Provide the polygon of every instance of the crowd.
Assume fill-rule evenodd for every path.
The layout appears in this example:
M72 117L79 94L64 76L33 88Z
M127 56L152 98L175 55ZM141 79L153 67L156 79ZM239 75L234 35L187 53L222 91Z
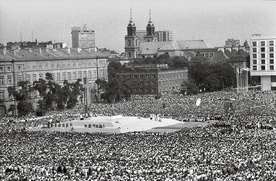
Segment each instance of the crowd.
M173 180L267 180L276 180L276 159L275 155L276 141L276 133L274 125L275 118L274 111L274 99L276 92L258 92L238 93L226 92L206 93L190 96L163 96L160 100L153 97L142 97L138 99L114 104L91 104L89 109L94 116L103 115L121 114L126 115L146 116L153 113L160 113L164 115L180 119L187 117L191 118L202 117L207 119L221 115L221 121L208 127L186 128L178 132L166 133L136 132L120 134L61 132L29 132L25 129L13 129L9 131L1 131L1 130L18 123L1 124L0 135L0 180L34 180L57 181L62 180L67 181L106 180L146 180L164 180L168 181ZM233 105L234 112L225 114L225 101L230 101ZM70 118L70 112L66 112L60 121ZM200 99L200 105L195 103ZM74 109L72 116L76 113Z

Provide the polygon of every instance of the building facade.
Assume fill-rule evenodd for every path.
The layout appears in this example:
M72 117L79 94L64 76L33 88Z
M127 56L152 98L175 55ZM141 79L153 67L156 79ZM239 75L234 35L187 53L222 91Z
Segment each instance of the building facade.
M188 81L188 71L187 69L175 70L170 70L167 65L157 65L157 67L148 67L150 66L132 68L127 71L117 73L118 79L121 81L129 81L129 84L132 85L130 90L132 95L156 95L160 93L163 94L169 93L180 92L179 91L184 80Z
M16 86L19 81L29 81L31 85L40 78L44 79L47 72L52 74L55 82L62 84L66 79L70 82L74 82L78 79L82 79L86 77L88 81L88 94L89 100L93 101L94 96L97 94L95 82L98 78L102 78L107 79L107 56L87 50L70 48L62 49L24 49L8 50L4 47L0 52L0 115L8 113L7 110L11 104L15 104L13 98L9 96L7 88L11 86ZM38 93L35 98L39 98Z
M168 31L164 30L166 31L155 31L155 33L157 37L157 41L162 42L162 41L165 42L169 41L173 41L173 35L171 31Z
M250 42L250 68L251 76L260 76L261 78L261 89L262 91L271 90L276 90L276 73L275 69L276 63L276 36L263 36L259 34L254 34L256 35L252 35Z
M87 30L86 26L85 24L82 28L80 27L73 27L71 28L72 40L72 48L79 48L86 49L90 49L95 51L95 34L94 30Z

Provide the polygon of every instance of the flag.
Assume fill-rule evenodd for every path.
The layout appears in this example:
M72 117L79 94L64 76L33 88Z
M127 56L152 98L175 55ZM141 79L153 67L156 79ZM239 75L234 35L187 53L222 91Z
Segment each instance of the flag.
M199 106L201 103L201 98L198 98L196 102L196 106Z

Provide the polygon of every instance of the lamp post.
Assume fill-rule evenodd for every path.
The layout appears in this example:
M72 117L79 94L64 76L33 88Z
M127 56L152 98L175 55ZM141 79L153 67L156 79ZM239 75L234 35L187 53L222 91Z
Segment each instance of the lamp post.
M12 69L13 73L12 71L13 75L13 84L14 90L16 88L16 84L15 79L16 75L15 77L15 72L14 59L12 59ZM17 97L13 96L14 104L15 109L14 107L15 110L14 111L15 115L17 115L17 105L16 98Z

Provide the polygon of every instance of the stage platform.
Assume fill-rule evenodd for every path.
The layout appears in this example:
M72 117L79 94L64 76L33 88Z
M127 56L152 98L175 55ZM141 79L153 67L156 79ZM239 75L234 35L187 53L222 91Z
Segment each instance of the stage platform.
M199 127L209 125L205 122L183 122L176 120L168 118L162 118L158 121L155 119L136 117L124 116L118 115L116 116L106 116L92 117L84 118L83 120L65 121L56 126L49 128L45 128L41 125L34 127L29 128L29 131L60 131L73 132L71 131L80 132L91 132L91 133L95 132L116 133L122 133L139 131L156 132L171 132L180 130L186 127Z

